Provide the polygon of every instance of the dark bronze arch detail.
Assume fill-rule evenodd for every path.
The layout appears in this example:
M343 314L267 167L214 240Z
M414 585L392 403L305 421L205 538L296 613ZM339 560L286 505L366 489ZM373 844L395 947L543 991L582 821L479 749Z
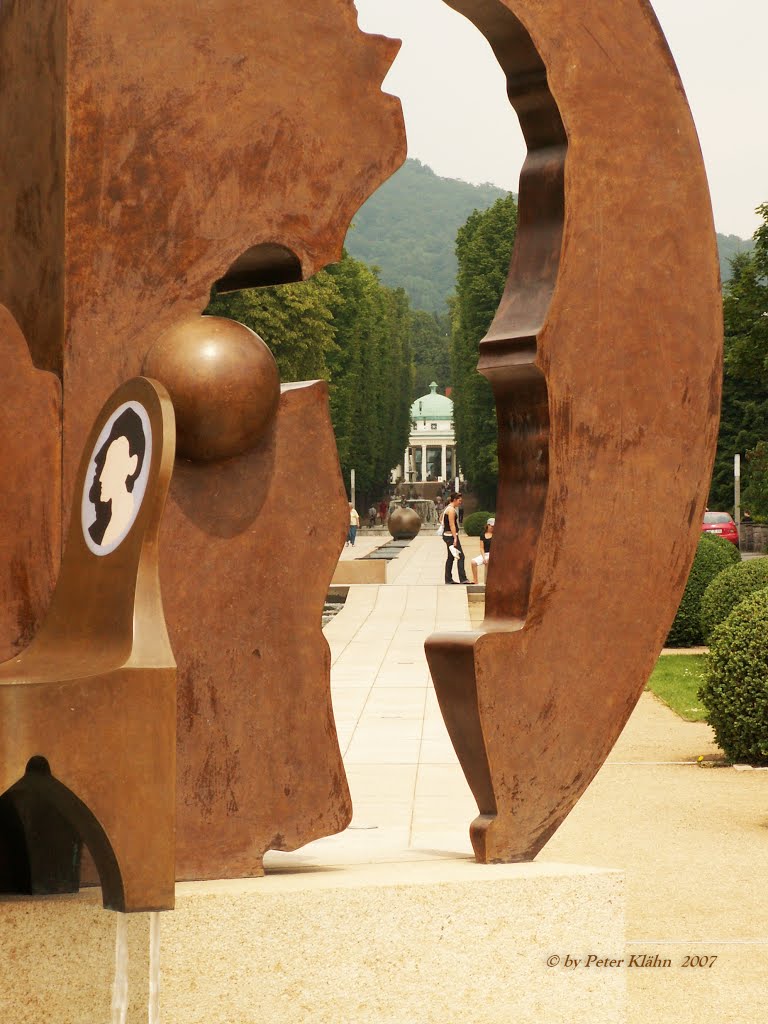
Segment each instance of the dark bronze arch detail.
M303 277L301 263L297 255L284 245L272 242L265 242L250 247L235 260L223 277L216 282L216 291L227 292L249 288L299 282Z
M527 861L535 856L576 803L606 758L639 697L677 609L695 549L715 451L720 397L722 325L716 248L708 190L696 133L672 58L648 0L596 0L586 9L567 0L445 0L484 33L507 76L509 98L518 113L529 151L521 176L518 234L506 288L494 321L480 345L479 370L493 385L499 425L499 489L494 551L487 582L485 623L478 633L433 635L427 642L427 655L446 724L481 812L469 829L478 860Z
M108 837L98 820L82 800L52 775L49 764L43 756L30 758L25 774L0 797L0 890L7 893L43 895L78 891L82 845L87 846L94 860L102 887L103 903L106 909L123 910L125 901L123 884L117 860Z

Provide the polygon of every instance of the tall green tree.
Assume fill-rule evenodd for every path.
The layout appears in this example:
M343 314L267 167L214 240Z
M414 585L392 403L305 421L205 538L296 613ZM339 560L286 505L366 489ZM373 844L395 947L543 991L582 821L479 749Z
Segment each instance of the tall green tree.
M487 210L474 212L459 231L456 246L458 265L457 289L452 306L451 352L455 425L459 461L465 476L485 507L495 508L498 473L497 430L494 401L490 385L476 370L480 341L487 332L503 293L517 226L517 205L513 196L509 195L498 200Z
M342 469L348 483L351 469L355 469L357 488L362 505L381 495L387 487L390 469L400 462L408 439L412 375L410 337L411 310L404 289L388 289L381 284L376 271L345 253L341 262L327 270L338 288L339 298L334 310L337 350L330 363L331 407Z
M768 441L768 203L757 208L764 221L754 235L754 249L748 253L739 253L731 260L732 276L724 290L724 318L725 336L723 398L719 439L709 503L712 508L727 509L733 506L733 456L737 453L748 456L762 441ZM743 460L743 508L768 518L768 511L750 507L750 489L761 493L758 478L766 462L762 457Z
M447 314L428 313L421 310L416 310L411 313L410 329L414 371L413 400L426 394L432 381L437 382L441 390L451 385L450 319Z
M760 520L768 523L768 441L760 440L753 449L746 451L746 472L745 477L746 483L742 496L742 507L750 512L753 521Z
M290 381L329 378L329 364L336 349L334 319L334 311L338 305L339 295L333 278L324 270L306 282L273 287L248 289L224 294L214 294L205 313L238 320L253 330L267 343L275 358L283 381Z

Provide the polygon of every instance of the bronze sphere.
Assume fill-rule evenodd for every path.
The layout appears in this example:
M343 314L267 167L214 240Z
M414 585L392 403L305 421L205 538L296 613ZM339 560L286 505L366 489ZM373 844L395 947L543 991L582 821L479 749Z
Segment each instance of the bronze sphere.
M170 394L175 410L177 429L177 455L195 461L210 461L230 458L251 449L260 440L276 412L280 397L279 373L274 358L265 343L248 327L230 319L212 316L192 316L175 324L161 335L146 355L142 373L163 383Z
M395 540L406 540L411 539L419 533L422 524L419 515L413 509L406 507L402 507L394 510L390 516L387 524L390 533Z

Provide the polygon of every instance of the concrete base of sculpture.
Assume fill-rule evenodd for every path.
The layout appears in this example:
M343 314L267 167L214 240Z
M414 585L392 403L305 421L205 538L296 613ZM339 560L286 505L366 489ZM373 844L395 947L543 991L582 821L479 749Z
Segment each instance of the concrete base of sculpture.
M625 1020L626 980L624 969L565 968L565 956L619 958L625 955L623 876L619 872L549 864L480 866L468 860L430 861L275 874L259 879L177 884L176 911L161 915L161 1019L178 1024L304 1024L447 1024L469 1019L475 1024L539 1024L548 1020L572 1024L613 1024ZM0 1020L21 1024L101 1024L110 1019L110 992L114 968L115 915L100 909L98 889L71 896L41 899L5 898L0 903ZM128 1024L147 1021L148 915L134 915L129 918L131 997ZM560 966L548 966L549 957L562 957Z

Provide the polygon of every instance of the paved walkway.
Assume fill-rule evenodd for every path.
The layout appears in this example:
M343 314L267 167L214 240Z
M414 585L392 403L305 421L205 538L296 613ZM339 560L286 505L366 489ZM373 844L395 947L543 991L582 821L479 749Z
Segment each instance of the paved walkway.
M751 1024L768 1010L768 772L697 767L697 756L717 753L708 725L684 722L651 695L645 693L602 771L538 860L622 868L626 873L628 954L644 952L672 959L673 967L628 972L632 1024ZM467 829L477 811L442 722L424 657L423 640L435 629L470 629L466 588L442 585L443 541L430 534L418 537L392 565L389 585L351 587L345 607L325 628L332 653L332 689L338 729L355 808L352 826L342 835L319 841L292 855L268 854L267 865L331 865L472 856ZM712 968L681 967L684 955L719 957ZM359 538L375 547L387 538Z
M311 852L325 861L393 860L422 855L441 841L446 849L470 853L465 825L475 806L442 721L424 653L424 639L437 628L470 629L466 588L442 584L445 543L435 536L420 536L389 565L389 585L351 587L343 610L325 629L332 656L332 690L338 732L353 798L355 819L348 833L314 844ZM438 813L447 801L453 813Z

